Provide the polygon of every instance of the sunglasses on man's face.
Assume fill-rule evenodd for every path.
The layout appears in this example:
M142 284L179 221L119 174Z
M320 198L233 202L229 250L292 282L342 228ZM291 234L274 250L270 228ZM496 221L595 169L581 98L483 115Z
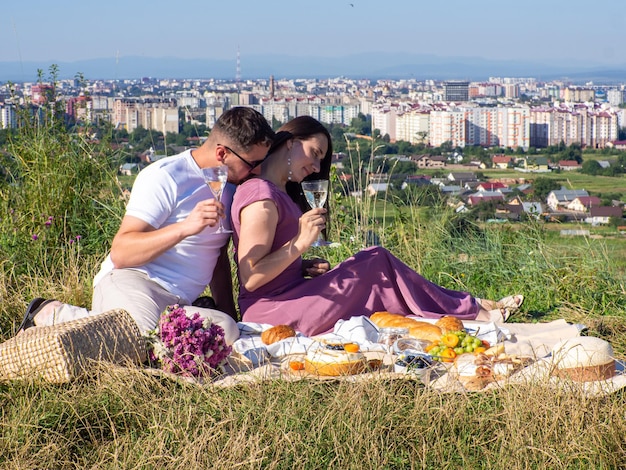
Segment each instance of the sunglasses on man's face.
M226 145L218 144L219 145L223 147L230 153L234 155L238 158L248 166L250 172L252 171L260 165L262 164L265 159L265 156L263 159L252 162L250 162Z

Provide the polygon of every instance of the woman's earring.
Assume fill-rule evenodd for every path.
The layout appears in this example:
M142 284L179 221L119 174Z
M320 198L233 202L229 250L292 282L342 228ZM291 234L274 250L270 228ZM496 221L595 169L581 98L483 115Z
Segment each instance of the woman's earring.
M290 154L287 158L288 170L288 181L292 181L292 174L291 165L291 161Z

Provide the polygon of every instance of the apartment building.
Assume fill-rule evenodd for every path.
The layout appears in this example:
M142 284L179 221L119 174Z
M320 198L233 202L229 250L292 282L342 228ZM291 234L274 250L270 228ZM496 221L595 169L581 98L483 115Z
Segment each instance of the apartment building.
M324 98L324 96L312 95L305 97L271 97L261 98L258 105L249 105L258 111L270 122L276 120L282 123L286 122L298 116L305 115L311 116L326 124L337 124L350 125L352 119L357 117L360 111L360 103L356 101L344 104L337 100Z
M405 111L401 111L396 114L396 140L400 140L408 142L412 144L424 143L428 143L429 139L430 108L416 107Z
M561 90L561 100L568 102L592 102L595 98L595 90L590 88L576 87L567 87L562 89Z
M467 130L465 139L468 146L478 146L487 147L498 146L500 141L499 132L500 122L498 108L486 108L475 107L471 108L465 108L465 118L467 122Z
M152 98L148 99L132 98L126 98L124 99L116 99L113 106L113 124L117 127L123 127L129 132L134 131L137 127L141 127L165 133L179 133L179 125L178 108L176 100L170 99L160 99Z
M396 129L398 105L396 104L383 104L372 109L372 129L379 129L381 136L388 135L391 141L393 142L397 140Z
M516 148L520 147L526 150L530 147L530 108L526 106L514 106L512 107L506 107L496 108L498 111L498 126L497 133L500 139L499 146L504 147Z
M455 147L465 147L466 143L466 125L465 112L460 109L456 108L452 110L440 110L432 111L430 115L429 127L430 145L436 147L441 146L444 142L449 142Z
M443 83L444 93L444 101L449 102L465 102L469 100L469 81L447 81Z
M0 106L0 128L4 129L13 128L17 128L17 116L15 106L11 104L5 104L4 106Z
M610 142L617 140L619 134L618 113L612 110L592 107L582 105L573 107L535 108L530 110L530 146L545 147L549 145L558 145L562 142L566 145L577 143L584 147L603 148Z
M579 144L585 147L603 148L611 142L617 140L622 113L605 105L574 103L569 104L559 103L554 107L546 107L530 108L525 105L490 107L483 107L468 103L459 106L451 107L441 103L430 106L421 106L408 103L395 102L375 105L372 110L372 127L380 131L380 135L389 135L391 142L401 140L413 143L425 142L433 146L438 146L447 141L458 147L470 146L522 148L526 150L531 146L541 148L562 143L566 145Z
M611 89L607 91L607 102L612 106L617 107L626 102L626 90L618 89Z

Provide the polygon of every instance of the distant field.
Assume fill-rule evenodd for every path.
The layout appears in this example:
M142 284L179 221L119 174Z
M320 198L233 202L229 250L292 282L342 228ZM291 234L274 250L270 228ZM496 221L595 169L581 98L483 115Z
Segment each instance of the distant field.
M512 178L523 178L527 180L533 180L539 177L559 180L568 189L584 189L593 194L602 193L620 193L626 197L626 176L617 177L595 176L579 173L574 171L557 173L553 172L547 173L526 173L513 170L481 170L489 179Z

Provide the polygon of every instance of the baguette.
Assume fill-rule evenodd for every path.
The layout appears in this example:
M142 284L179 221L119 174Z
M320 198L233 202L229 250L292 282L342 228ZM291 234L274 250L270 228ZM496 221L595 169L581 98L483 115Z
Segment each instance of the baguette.
M380 328L393 327L408 328L410 337L430 341L435 341L441 338L442 332L441 328L433 324L409 318L399 314L395 314L388 312L376 312L369 318Z

